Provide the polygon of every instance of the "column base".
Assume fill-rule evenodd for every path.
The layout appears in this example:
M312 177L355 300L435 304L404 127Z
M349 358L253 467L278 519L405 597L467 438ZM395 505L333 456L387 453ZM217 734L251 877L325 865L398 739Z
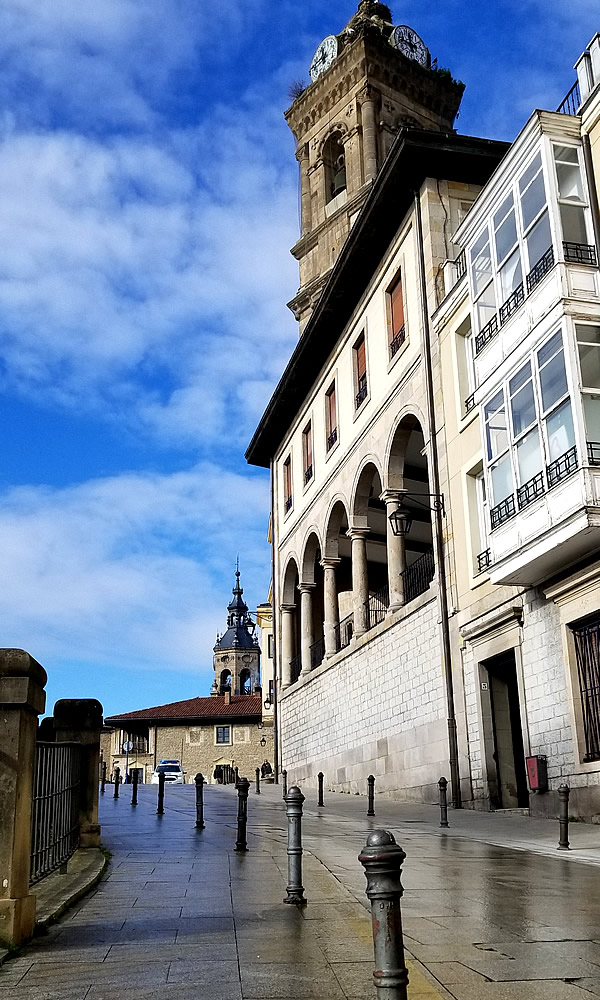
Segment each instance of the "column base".
M87 826L87 829L81 829L79 847L82 848L98 848L100 845L101 826L97 824Z
M387 610L387 615L390 615L401 609L405 606L405 602L395 602L392 604L390 604Z
M36 897L32 894L21 898L0 900L0 941L9 947L20 945L32 937L36 920Z

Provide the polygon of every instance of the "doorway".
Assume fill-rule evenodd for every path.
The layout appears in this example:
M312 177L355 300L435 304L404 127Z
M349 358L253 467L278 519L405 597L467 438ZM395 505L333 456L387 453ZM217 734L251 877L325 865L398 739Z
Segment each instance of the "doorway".
M530 803L527 784L516 665L514 649L482 662L483 675L487 674L488 681L490 754L488 758L488 782L491 809L527 808Z

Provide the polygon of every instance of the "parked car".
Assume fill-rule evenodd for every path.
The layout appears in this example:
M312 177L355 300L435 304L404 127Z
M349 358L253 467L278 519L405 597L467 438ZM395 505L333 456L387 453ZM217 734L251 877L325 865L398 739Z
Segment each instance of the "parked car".
M165 783L185 784L185 773L182 769L181 764L179 760L161 760L154 771L152 772L151 781L152 784L158 784L159 780L159 774L164 772L165 778Z

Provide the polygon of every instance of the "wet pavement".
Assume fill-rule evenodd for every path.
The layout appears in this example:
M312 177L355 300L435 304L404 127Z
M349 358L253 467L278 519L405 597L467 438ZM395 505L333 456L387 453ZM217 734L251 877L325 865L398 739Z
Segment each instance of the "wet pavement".
M450 830L440 831L438 811L429 807L406 807L379 800L375 819L367 820L365 798L328 795L324 810L307 798L303 830L305 848L304 881L308 905L302 908L282 905L287 879L285 815L279 786L265 786L260 796L250 791L247 855L234 853L236 797L232 786L205 788L205 831L194 830L194 787L166 788L165 816L156 817L156 788L140 787L140 806L132 808L127 787L117 802L108 791L101 804L102 838L114 855L108 873L93 893L0 970L0 1000L226 1000L367 1000L376 994L372 983L373 953L363 871L356 858L370 830L382 826L392 830L407 854L403 875L403 918L410 971L409 1000L444 996L464 1000L575 1000L600 995L600 865L600 827L571 826L574 853L564 856L555 851L556 824L512 817L450 812Z

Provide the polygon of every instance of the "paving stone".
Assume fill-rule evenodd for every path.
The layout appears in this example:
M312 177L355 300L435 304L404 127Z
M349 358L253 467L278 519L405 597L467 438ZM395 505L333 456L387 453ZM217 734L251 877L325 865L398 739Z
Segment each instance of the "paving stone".
M185 983L208 987L216 982L239 984L239 968L237 960L211 960L206 958L178 959L172 961L169 968L167 982L172 983Z
M470 984L457 984L452 986L452 994L456 1000L585 1000L586 993L576 986L559 981L551 981L537 982L529 980L512 983L491 983L482 982L476 985Z
M287 965L283 963L260 964L249 962L241 968L243 1000L264 1000L269 997L273 1000L324 1000L345 1000L343 992L333 971L326 967L315 969L312 964L302 965Z
M169 963L160 961L142 963L138 962L129 963L125 968L115 963L102 962L92 963L61 963L57 964L45 963L32 966L19 983L23 987L38 986L56 986L60 984L71 987L86 983L90 985L100 982L117 984L123 989L129 986L158 985L167 981Z

